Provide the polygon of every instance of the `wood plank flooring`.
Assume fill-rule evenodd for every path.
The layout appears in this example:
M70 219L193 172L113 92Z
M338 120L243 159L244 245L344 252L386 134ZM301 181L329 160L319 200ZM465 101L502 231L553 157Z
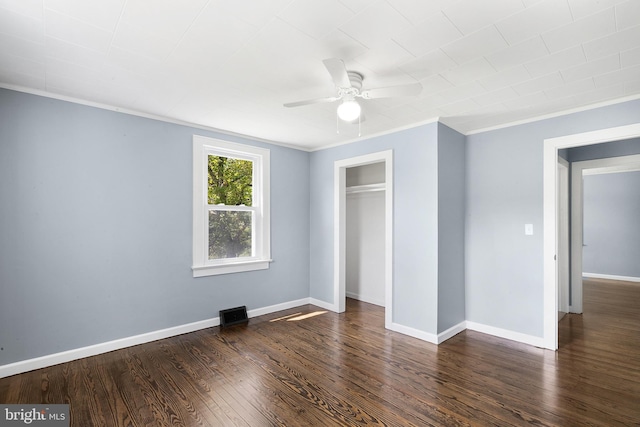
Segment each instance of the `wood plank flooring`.
M348 299L347 312L339 315L308 306L251 319L249 325L226 329L212 328L6 378L0 380L0 403L70 403L72 426L307 426L311 425L464 426L534 425L539 426L591 426L640 425L640 284L588 280L584 286L584 315L568 315L560 322L560 351L553 352L466 330L438 347L385 329L383 308Z

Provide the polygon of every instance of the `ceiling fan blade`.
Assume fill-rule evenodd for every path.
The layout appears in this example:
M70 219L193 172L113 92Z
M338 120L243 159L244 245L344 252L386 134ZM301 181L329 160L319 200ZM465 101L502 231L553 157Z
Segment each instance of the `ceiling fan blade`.
M418 82L409 84L380 88L369 89L362 91L360 96L365 99L371 99L395 97L408 96L413 96L417 95L422 91L422 87L421 83Z
M319 98L300 101L288 103L283 104L284 106L289 108L293 107L297 107L306 105L331 102L338 100L340 98L334 97L328 97L324 98Z
M331 76L335 85L342 88L347 88L351 87L351 83L344 62L340 59L334 58L330 58L323 61L324 64Z

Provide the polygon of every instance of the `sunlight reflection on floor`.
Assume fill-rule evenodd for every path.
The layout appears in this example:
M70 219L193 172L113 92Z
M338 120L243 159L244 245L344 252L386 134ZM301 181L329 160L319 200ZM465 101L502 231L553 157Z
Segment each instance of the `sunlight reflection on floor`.
M287 321L297 321L302 320L320 315L327 313L327 311L317 311L313 312L295 317L290 317L292 318L287 319Z
M296 313L285 316L270 320L269 322L274 322L287 319L288 318L295 317L293 316L298 316L302 314L303 313L299 312L297 313Z
M274 319L270 320L270 322L274 322L283 320L290 321L298 321L313 317L327 313L327 311L314 311L316 312L311 312L306 314L302 314L302 312L300 312L281 317Z

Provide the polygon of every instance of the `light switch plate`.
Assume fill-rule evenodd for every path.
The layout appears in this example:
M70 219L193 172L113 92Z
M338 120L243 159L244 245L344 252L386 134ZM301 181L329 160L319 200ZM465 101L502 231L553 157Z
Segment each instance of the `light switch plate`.
M525 235L533 235L533 224L525 224Z

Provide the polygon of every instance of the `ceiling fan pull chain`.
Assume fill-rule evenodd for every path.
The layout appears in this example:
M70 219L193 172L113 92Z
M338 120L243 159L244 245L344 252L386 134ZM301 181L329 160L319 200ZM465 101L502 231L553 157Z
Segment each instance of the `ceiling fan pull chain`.
M336 132L337 134L341 133L339 131L339 117L336 109Z
M361 113L358 117L358 137L362 136L361 135L361 115L362 117Z

